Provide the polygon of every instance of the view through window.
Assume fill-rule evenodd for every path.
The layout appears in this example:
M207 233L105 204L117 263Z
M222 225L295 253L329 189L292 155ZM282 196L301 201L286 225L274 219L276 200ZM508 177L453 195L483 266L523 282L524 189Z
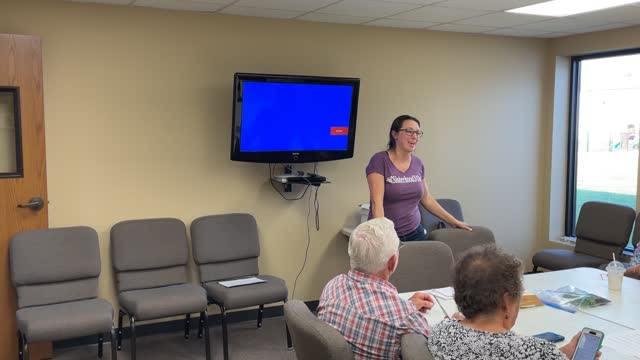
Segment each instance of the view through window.
M574 230L581 206L588 201L601 201L625 205L636 209L638 169L640 136L640 53L636 54L613 56L581 60L578 69L579 82L577 103L575 181L575 203Z

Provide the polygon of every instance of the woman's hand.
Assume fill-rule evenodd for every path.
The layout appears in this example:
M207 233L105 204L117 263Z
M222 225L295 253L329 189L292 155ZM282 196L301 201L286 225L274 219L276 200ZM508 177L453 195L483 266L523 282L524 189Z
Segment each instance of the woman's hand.
M579 332L575 335L574 335L570 342L564 346L559 348L559 350L567 356L570 360L573 356L576 350L579 339L581 335L581 332ZM598 352L596 356L596 360L599 360L601 356L601 351L598 351Z
M456 226L454 227L459 228L469 231L472 231L472 228L471 228L465 223L461 221L457 220L450 225Z
M640 264L629 268L626 270L624 275L628 276L633 278L640 279Z

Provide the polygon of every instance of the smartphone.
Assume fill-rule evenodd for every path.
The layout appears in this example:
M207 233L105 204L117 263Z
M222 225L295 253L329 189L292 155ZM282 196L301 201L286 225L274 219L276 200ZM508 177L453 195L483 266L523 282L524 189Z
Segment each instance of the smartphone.
M588 328L584 328L581 333L576 349L572 358L572 360L594 360L601 346L604 337L604 333L600 331Z
M555 343L563 341L565 339L564 336L551 332L540 333L532 336L538 338L548 341L552 343Z

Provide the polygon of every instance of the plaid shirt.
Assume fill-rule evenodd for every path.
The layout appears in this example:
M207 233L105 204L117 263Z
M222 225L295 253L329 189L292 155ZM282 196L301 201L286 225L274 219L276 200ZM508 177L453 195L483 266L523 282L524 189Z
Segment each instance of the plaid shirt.
M399 297L396 288L387 281L355 270L350 270L348 274L341 274L334 278L325 286L319 302L318 311L318 318L326 322L339 331L351 345L356 359L399 359L400 354L401 336L408 333L417 333L428 337L429 331L429 326L425 317L418 310L414 304Z

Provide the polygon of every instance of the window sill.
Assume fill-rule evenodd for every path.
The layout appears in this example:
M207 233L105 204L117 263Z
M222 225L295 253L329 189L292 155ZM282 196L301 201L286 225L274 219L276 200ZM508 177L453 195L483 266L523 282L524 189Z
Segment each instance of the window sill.
M550 239L549 241L560 244L568 246L575 247L576 237L562 236L561 237L554 239Z

